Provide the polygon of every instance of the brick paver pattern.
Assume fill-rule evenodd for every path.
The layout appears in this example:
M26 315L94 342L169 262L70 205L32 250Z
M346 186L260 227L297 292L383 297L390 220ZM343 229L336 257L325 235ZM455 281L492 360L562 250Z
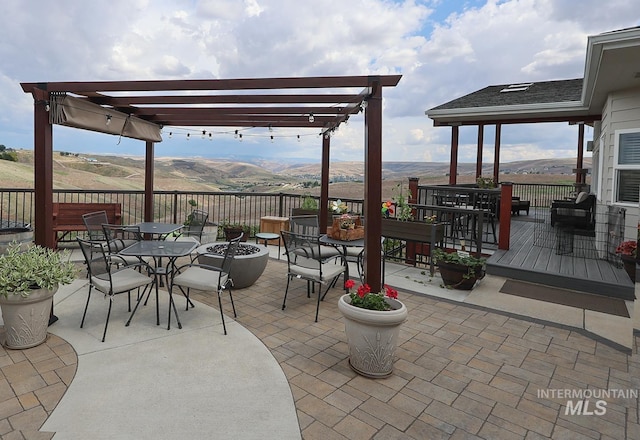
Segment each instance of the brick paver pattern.
M314 323L315 297L307 298L305 281L293 280L285 311L281 310L286 280L286 262L270 260L265 272L254 286L234 292L238 321L264 342L280 364L291 386L303 438L308 440L409 439L640 439L638 399L640 372L637 350L629 353L575 330L448 301L401 291L399 299L408 307L409 317L402 327L393 376L385 379L368 379L355 374L348 365L348 350L342 319L337 307L337 299L344 292L338 287L330 290L320 309L319 323ZM54 433L41 433L37 431L63 395L75 372L77 361L73 348L51 334L44 345L21 351L0 349L0 434L3 439L50 439ZM578 393L592 392L588 404L582 403L582 415L567 413L567 396L540 396L541 391L571 390ZM597 393L606 390L622 390L632 395L597 399ZM192 298L217 308L217 298L192 292ZM575 412L580 403L575 397L570 404ZM596 400L604 400L607 404L597 407ZM231 310L225 296L225 311Z

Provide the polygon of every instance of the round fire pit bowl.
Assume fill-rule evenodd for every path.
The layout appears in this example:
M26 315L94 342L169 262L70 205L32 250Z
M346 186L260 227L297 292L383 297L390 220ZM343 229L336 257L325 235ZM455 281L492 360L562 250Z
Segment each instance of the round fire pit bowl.
M231 268L230 276L233 280L233 288L239 289L252 286L262 274L267 264L269 257L268 249L266 247L245 243L240 243ZM228 242L215 242L202 245L196 249L199 263L217 267L221 267L228 244Z

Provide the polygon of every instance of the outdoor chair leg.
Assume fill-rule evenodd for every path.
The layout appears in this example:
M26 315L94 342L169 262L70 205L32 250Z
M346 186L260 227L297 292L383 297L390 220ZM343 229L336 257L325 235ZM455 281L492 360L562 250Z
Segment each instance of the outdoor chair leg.
M81 322L80 328L83 328L84 323L86 315L88 308L89 302L91 297L92 285L89 286L89 291L83 315Z
M286 305L285 305L288 292L289 284L290 284L291 276L288 276L287 278L287 282L284 299L283 298L282 310L285 310Z
M230 300L231 302L234 315L234 318L237 318L237 315L234 302L232 293L232 289L230 285L228 289Z
M178 326L179 329L182 329L182 325L180 321L175 303L173 299L172 292L172 287L174 287L167 284L168 287L169 285L169 295L170 299L168 315L168 323L167 330L171 329L170 328L171 314L172 310L174 311L176 319Z
M317 324L318 320L318 317L319 313L320 301L325 298L324 297L328 291L331 286L329 284L324 294L325 295L321 295L322 290L321 287L318 291L317 300L317 304L315 317L315 321Z
M219 306L221 317L222 322L223 326L224 335L227 335L226 325L225 324L224 315L222 307L222 303L221 298L222 290L221 288L218 292L218 298Z
M113 300L113 296L110 296L109 299L109 305L106 319L105 326L103 334L102 342L104 342L106 338L106 336L109 320L112 306Z

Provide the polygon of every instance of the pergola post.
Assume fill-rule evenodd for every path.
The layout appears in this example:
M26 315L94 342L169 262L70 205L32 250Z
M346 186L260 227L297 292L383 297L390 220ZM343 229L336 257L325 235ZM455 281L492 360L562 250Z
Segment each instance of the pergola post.
M476 172L476 179L482 175L482 166L484 134L484 124L479 124L478 127L477 151Z
M53 158L52 135L52 126L49 122L48 106L49 100L49 93L39 89L34 91L34 193L34 215L35 225L34 238L35 244L50 248L56 248L55 233L53 229Z
M497 185L499 181L500 154L501 136L501 124L497 122L496 126L495 139L494 153L493 176L494 183Z
M319 211L320 216L319 221L320 230L323 234L327 231L328 223L327 225L328 213L329 182L330 154L330 137L328 131L322 135L321 184L320 202Z
M364 117L365 129L364 155L365 173L364 198L364 207L365 223L367 232L364 239L365 243L364 265L365 269L365 281L371 288L371 292L380 292L382 287L381 254L382 248L380 239L381 235L382 165L382 87L379 80L371 79L370 88L371 93L368 99Z
M458 150L459 138L459 125L452 125L451 147L450 158L449 183L451 185L455 185L457 181Z
M154 143L146 140L145 165L145 186L144 209L144 219L146 222L150 222L154 220L153 215L153 210L154 202L153 198L154 190Z

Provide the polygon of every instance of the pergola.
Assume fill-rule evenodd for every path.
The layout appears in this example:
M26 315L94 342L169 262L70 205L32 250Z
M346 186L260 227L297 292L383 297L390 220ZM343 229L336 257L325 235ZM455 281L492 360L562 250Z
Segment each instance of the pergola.
M146 142L144 218L151 222L153 213L154 143L160 141L160 127L167 126L203 127L291 127L315 129L322 133L321 209L326 211L328 203L330 140L329 134L352 115L364 110L364 153L365 175L364 212L367 229L365 241L365 265L367 280L373 291L380 290L381 270L379 258L367 259L366 254L379 256L381 251L380 235L381 231L380 211L382 168L382 88L396 86L402 75L382 75L378 76L356 76L183 80L21 83L24 92L32 94L34 102L35 210L35 243L54 248L55 236L52 227L53 179L53 123L140 139ZM320 227L325 231L327 215L320 215Z

